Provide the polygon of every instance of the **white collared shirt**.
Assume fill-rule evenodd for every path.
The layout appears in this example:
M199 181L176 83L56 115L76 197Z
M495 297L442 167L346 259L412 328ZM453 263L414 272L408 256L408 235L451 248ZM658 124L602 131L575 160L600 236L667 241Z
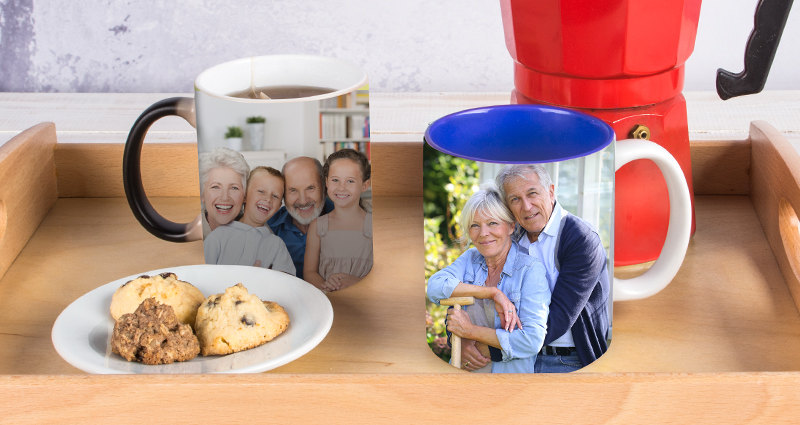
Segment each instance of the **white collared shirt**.
M528 250L529 255L540 260L545 267L547 281L552 295L559 273L555 264L555 250L562 217L567 213L557 201L554 205L553 211L546 225L540 234L536 242L531 243L525 232L519 242L520 246ZM574 347L574 342L571 330L566 333L549 344L550 346L565 347Z

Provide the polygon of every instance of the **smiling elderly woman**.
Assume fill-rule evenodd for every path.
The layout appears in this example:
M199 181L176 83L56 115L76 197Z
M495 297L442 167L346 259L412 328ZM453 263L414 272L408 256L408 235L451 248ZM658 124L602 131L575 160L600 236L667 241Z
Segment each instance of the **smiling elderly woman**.
M513 216L506 207L494 182L486 182L467 202L461 214L460 225L469 234L469 240L476 246L467 250L452 264L436 273L429 279L427 289L428 297L437 304L444 298L470 296L476 297L476 305L468 307L466 312L451 310L447 315L448 330L464 339L462 360L465 370L488 372L491 365L491 373L533 373L535 360L545 338L550 293L545 274L545 268L538 260L523 253L512 239L515 226Z
M239 152L223 147L218 147L209 152L200 154L199 166L201 189L201 199L203 210L203 215L209 227L207 230L204 225L204 237L218 227L230 223L242 213L242 207L245 195L246 183L250 170L249 166L244 158Z

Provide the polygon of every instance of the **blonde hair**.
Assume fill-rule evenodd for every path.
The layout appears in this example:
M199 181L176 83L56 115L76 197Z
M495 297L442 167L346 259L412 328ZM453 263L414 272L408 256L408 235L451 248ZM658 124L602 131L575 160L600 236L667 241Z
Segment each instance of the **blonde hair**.
M507 223L513 228L516 224L513 215L507 207L497 186L494 181L489 180L480 185L480 189L469 198L462 209L459 224L464 234L459 240L463 249L470 243L469 230L476 214L481 213L491 218L501 220Z
M249 185L254 174L259 171L263 171L269 174L278 178L285 183L285 179L282 173L276 169L272 167L264 166L255 166L249 173L247 180L247 185Z

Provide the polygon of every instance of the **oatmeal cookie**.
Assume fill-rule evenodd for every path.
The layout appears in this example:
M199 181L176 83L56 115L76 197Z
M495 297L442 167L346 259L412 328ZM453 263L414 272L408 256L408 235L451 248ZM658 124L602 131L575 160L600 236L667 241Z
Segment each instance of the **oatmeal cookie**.
M262 302L256 295L251 295L243 285L241 283L226 289L224 294L218 294L208 297L202 304L198 310L195 328L200 344L202 356L227 354L244 350L258 346L271 340L287 329L289 322L289 317L285 310L277 303L266 301Z
M115 324L111 340L112 352L118 354L129 361L138 361L149 365L168 364L178 361L185 361L195 358L200 350L199 343L190 326L179 321L171 306L157 302L155 298L148 298L141 303L134 313L123 314Z
M143 275L122 285L113 295L110 310L112 316L115 321L125 314L134 312L141 303L147 298L154 297L158 302L172 306L178 319L183 323L193 326L195 322L197 309L205 298L201 291L189 283L178 280L176 274L169 272L153 276Z

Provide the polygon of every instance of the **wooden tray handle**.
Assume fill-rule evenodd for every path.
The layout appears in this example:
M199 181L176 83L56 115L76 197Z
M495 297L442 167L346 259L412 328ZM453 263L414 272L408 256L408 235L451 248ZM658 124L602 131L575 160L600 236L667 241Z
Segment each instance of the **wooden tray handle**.
M40 224L58 197L54 152L56 141L55 125L51 123L41 123L22 132L0 147L0 213L0 277L1 279Z
M751 146L751 172L749 186L749 192L758 218L794 300L796 306L800 311L800 221L797 214L800 209L800 155L782 133L766 122L762 121L754 121L750 124L749 135Z

